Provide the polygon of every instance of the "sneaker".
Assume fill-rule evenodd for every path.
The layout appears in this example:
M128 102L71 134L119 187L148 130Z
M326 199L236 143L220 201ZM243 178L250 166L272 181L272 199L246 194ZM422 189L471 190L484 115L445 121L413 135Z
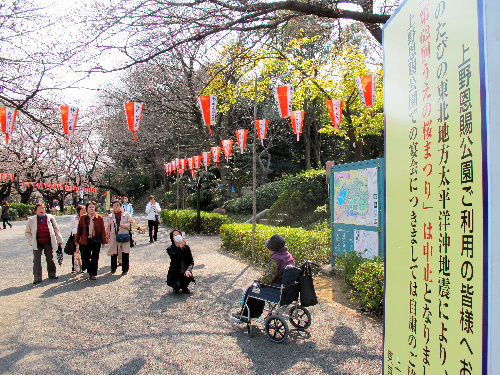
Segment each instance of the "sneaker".
M42 282L42 280L35 280L34 279L33 284L37 284Z
M128 273L126 270L124 273L123 271L121 275L124 276L128 274Z
M150 240L149 243L153 243L153 240Z
M96 280L96 276L91 275L90 278L92 280Z
M76 273L73 269L73 271L71 271L71 274L74 275Z
M116 270L115 268L115 270L111 270L111 274L115 274Z
M175 294L179 294L180 292L180 290L178 289L173 289L173 293Z
M190 290L187 288L183 288L182 291L184 294L191 294Z
M58 276L54 276L52 277L48 277L51 279L58 279Z

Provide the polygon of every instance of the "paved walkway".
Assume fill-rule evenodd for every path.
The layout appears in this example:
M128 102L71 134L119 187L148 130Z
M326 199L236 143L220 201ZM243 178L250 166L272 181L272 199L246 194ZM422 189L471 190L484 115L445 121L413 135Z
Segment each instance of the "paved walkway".
M286 342L277 345L268 340L262 327L254 330L254 336L250 338L243 326L234 326L227 316L238 307L242 289L260 274L259 270L220 249L220 239L216 236L188 236L187 240L192 249L195 260L194 272L197 282L191 295L174 295L165 283L169 260L165 250L169 242L166 228L160 226L158 242L151 245L147 234L136 235L137 246L132 249L129 275L110 274L110 258L106 256L106 248L101 252L100 267L97 280L89 280L87 274L71 275L71 262L67 255L62 267L58 267L58 280L45 279L46 271L43 264L43 283L33 286L32 255L24 235L25 222L14 222L14 229L0 230L0 373L7 374L361 374L381 374L382 337L380 324L339 305L325 301L311 308L312 326L305 332L292 330ZM69 235L70 216L56 219L65 237ZM140 225L146 222L144 215L136 218Z

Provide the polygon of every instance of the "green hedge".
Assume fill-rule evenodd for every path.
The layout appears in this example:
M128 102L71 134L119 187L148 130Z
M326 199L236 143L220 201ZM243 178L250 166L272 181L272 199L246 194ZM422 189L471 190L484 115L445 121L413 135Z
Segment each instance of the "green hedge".
M261 186L256 189L256 197L257 211L261 211L265 209L269 209L278 199L285 183L284 181L274 181ZM252 192L242 197L226 201L222 208L226 209L227 212L234 213L248 213L252 212L253 198Z
M21 203L9 203L9 207L10 207L9 211L11 218L12 221L19 220L23 220L27 219L28 216L31 216L35 214L35 205L28 205Z
M328 200L329 194L326 179L326 174L325 170L308 170L286 179L280 197L271 207L267 217L270 224L277 225L292 225L297 223L297 219L313 213L317 207L325 204Z
M366 309L372 312L381 313L383 309L384 285L384 264L383 257L378 256L368 260L353 250L343 254L336 260L336 264L342 267L344 275L344 280L353 287L352 295L351 299L358 302Z
M330 231L308 231L301 228L281 227L274 227L257 224L255 234L256 246L254 256L254 261L260 265L265 265L269 258L269 254L265 246L264 242L274 234L278 234L282 236L286 239L286 245L298 266L304 261L309 260L322 264L330 262ZM252 224L225 224L220 229L221 247L229 251L250 259L252 255Z
M163 224L171 228L177 228L188 233L196 233L196 228L197 212L190 210L179 210L178 212L175 210L161 210L160 215ZM220 226L229 222L229 218L225 215L203 212L200 212L200 229L203 234L219 234Z
M361 264L358 268L353 278L353 285L356 291L353 295L353 300L357 301L368 310L373 312L380 313L383 311L384 290L384 263L381 261L368 261Z

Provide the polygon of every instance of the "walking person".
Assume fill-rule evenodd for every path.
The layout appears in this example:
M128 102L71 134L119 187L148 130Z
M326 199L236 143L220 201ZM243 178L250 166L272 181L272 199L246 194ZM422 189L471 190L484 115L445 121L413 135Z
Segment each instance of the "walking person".
M129 203L128 197L124 196L122 206L122 210L127 213L132 217L133 215L133 208L132 203ZM130 236L130 247L136 246L135 245L135 243L133 239L133 227L135 224L134 220L132 218L131 228L129 232ZM121 263L121 254L119 253L118 261Z
M12 224L9 222L10 218L10 211L9 213L10 208L8 203L4 200L2 203L2 215L1 215L3 222L3 229L6 229L6 224L8 224L12 229Z
M86 208L82 205L78 205L76 209L76 214L71 220L70 226L71 228L71 233L70 240L75 241L76 246L76 250L72 256L72 274L75 274L77 272L84 272L86 269L86 265L83 264L80 249L78 242L77 244L75 238L78 228L78 224L81 217L86 215Z
M171 245L167 248L167 252L170 257L170 264L167 276L167 285L173 288L174 293L178 294L181 289L184 294L189 294L191 293L188 287L189 283L194 282L192 271L194 264L194 260L190 248L186 243L184 236L177 229L173 229L170 234Z
M80 245L81 253L83 261L87 266L90 280L96 280L100 250L103 247L107 244L107 240L105 227L103 217L95 212L96 204L94 201L89 201L86 205L87 214L81 217L79 222L75 239L76 243Z
M56 246L61 247L63 240L55 219L52 215L45 213L45 206L42 202L35 205L35 215L28 218L25 230L25 234L29 244L33 251L33 273L34 279L33 284L39 284L42 280L42 272L41 257L43 252L45 256L47 264L47 271L49 279L57 279L53 250Z
M160 205L155 201L155 197L151 194L149 198L149 203L147 204L145 212L147 213L148 225L149 231L150 243L153 243L153 241L157 241L157 237L159 220L159 214L161 210ZM154 234L152 233L154 229Z
M112 201L112 213L109 215L107 223L107 232L109 248L108 253L111 257L111 273L115 274L118 264L118 255L121 251L122 257L122 275L127 275L129 268L130 239L129 234L132 224L132 219L130 215L122 210L122 205L118 200Z

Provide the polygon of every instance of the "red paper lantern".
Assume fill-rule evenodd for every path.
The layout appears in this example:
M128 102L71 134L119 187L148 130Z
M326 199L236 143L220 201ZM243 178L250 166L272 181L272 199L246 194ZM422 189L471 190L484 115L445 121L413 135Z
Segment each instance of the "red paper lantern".
M261 141L261 145L263 146L263 139L266 139L267 130L269 121L265 119L261 119L263 120L255 120L255 123L258 137Z
M202 155L203 163L205 167L205 170L206 172L210 161L211 152L202 152Z
M232 144L233 146L233 140L222 140L222 148L226 158L227 163L231 154Z
M304 118L305 113L302 109L298 111L292 111L290 118L291 120L293 130L297 135L297 141L299 141L299 136L302 131L302 129Z
M201 163L201 156L197 155L192 157L193 163L194 169L195 167L196 171L198 171Z
M210 135L212 135L211 128L210 126L215 124L216 115L217 109L217 96L207 95L205 96L198 97L198 103L202 116L205 125L209 126Z
M238 145L241 151L241 154L243 154L243 150L245 147L247 138L248 130L244 129L238 129L237 131L236 129L236 134Z
M61 112L63 127L64 132L69 135L74 133L76 126L77 117L79 109L76 107L62 106L61 107L60 106Z
M280 86L275 88L275 99L278 105L278 108L280 112L281 118L285 118L290 116L292 111L293 87L291 86Z
M12 134L17 114L17 110L10 108L0 108L0 122L2 130L2 131L6 136L6 143L8 143L9 139L9 135Z
M215 147L211 147L211 151L212 157L214 161L216 166L219 160L221 151L221 147L217 146L213 146Z
M126 114L129 130L133 132L133 139L135 142L135 132L138 131L142 115L143 105L142 103L130 102L125 102L125 108Z
M338 127L341 124L342 116L343 100L339 99L334 99L336 100L328 100L326 103L330 116L332 123L332 124L335 128L335 134L337 133Z
M365 107L372 107L375 102L375 93L376 75L362 75L358 77L355 77L355 82L362 102Z

